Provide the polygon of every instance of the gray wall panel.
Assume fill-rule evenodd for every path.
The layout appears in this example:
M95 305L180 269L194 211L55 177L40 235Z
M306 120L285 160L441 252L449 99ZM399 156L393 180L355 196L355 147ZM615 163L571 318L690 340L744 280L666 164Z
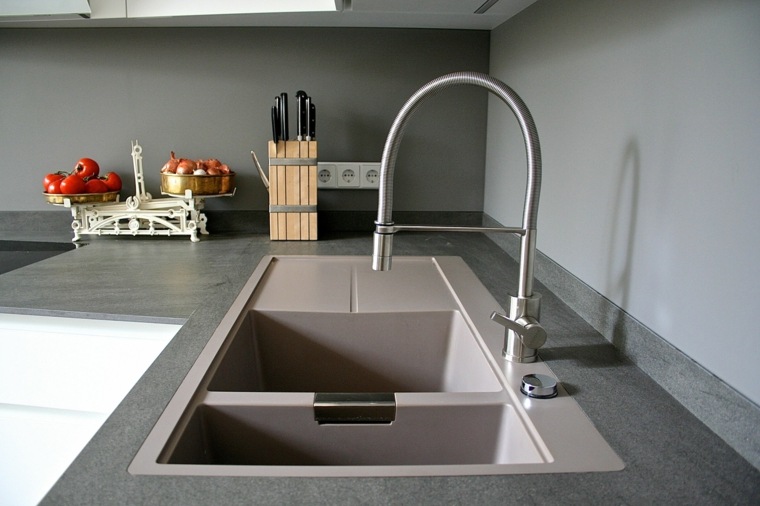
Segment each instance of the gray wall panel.
M129 140L138 139L143 147L147 189L156 197L159 192L159 170L172 150L184 157L218 157L238 171L238 192L234 198L208 200L208 209L266 210L268 199L249 158L251 148L265 156L267 139L271 138L270 111L274 96L285 90L292 100L297 89L307 90L317 105L320 159L326 161L379 161L388 128L404 101L426 81L453 70L488 70L489 33L480 31L292 28L134 28L125 29L0 29L0 152L3 156L0 173L13 176L13 184L0 184L0 211L49 210L40 195L42 176L48 171L69 170L81 156L96 158L105 170L117 170L127 182L122 198L134 192ZM482 211L487 96L474 90L462 90L436 98L420 110L408 130L400 155L395 209L403 210ZM366 210L376 208L377 192L320 192L321 210Z

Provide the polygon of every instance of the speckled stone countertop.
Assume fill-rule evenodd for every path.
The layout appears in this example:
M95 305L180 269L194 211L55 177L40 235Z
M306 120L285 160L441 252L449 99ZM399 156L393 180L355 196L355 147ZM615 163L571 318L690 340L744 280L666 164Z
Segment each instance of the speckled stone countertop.
M272 242L264 235L211 235L194 244L185 238L118 237L86 239L87 245L0 276L0 310L36 314L85 316L148 321L186 321L183 327L45 498L43 504L59 505L148 504L455 504L760 504L760 473L639 369L618 355L615 348L539 282L536 289L542 293L542 321L550 336L540 354L624 462L624 471L603 473L404 478L267 478L131 476L126 468L262 255L275 254L371 255L371 234L345 234L324 237L317 242ZM517 265L506 253L482 234L400 234L395 240L394 255L460 255L497 299L503 302L516 285Z

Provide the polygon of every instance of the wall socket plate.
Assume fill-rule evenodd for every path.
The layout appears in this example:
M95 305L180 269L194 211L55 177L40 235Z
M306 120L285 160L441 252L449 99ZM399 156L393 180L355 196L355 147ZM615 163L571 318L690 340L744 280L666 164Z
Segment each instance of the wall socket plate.
M379 185L380 162L318 162L318 170L317 185L319 189L377 189Z
M337 179L338 188L359 188L361 182L360 180L361 170L360 163L342 162L340 163L336 163L337 169L338 181Z
M329 163L318 162L317 183L317 188L337 188L337 168L335 164Z
M380 170L380 163L371 162L373 163L361 163L361 175L360 188L376 189L379 188Z

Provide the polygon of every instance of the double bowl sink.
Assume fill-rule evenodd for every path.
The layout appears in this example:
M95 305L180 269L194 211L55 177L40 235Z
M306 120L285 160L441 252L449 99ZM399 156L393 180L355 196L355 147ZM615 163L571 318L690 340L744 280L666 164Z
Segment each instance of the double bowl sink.
M396 257L391 272L372 272L369 257L270 256L263 259L229 310L130 465L131 474L238 476L413 476L608 471L623 469L623 464L564 388L554 399L530 399L518 392L525 374L553 375L545 363L517 364L502 360L503 328L488 318L500 306L459 257Z

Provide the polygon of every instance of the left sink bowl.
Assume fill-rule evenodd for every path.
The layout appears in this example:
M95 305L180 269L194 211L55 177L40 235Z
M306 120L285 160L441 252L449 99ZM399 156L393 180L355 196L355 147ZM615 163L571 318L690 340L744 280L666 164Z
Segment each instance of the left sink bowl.
M272 311L248 310L232 333L228 348L215 368L208 386L209 391L324 392L458 392L499 391L502 387L459 311L416 311L389 313Z
M131 474L238 476L402 476L524 473L619 470L624 466L564 389L556 399L531 401L518 393L520 378L527 373L552 374L545 364L510 364L499 357L504 333L487 316L500 307L460 258L397 257L391 272L372 272L369 257L265 257L238 296L129 467ZM359 397L361 414L326 420L318 415L317 400L321 395ZM375 417L380 397L392 407L392 417ZM330 407L340 410L348 409L341 401Z

